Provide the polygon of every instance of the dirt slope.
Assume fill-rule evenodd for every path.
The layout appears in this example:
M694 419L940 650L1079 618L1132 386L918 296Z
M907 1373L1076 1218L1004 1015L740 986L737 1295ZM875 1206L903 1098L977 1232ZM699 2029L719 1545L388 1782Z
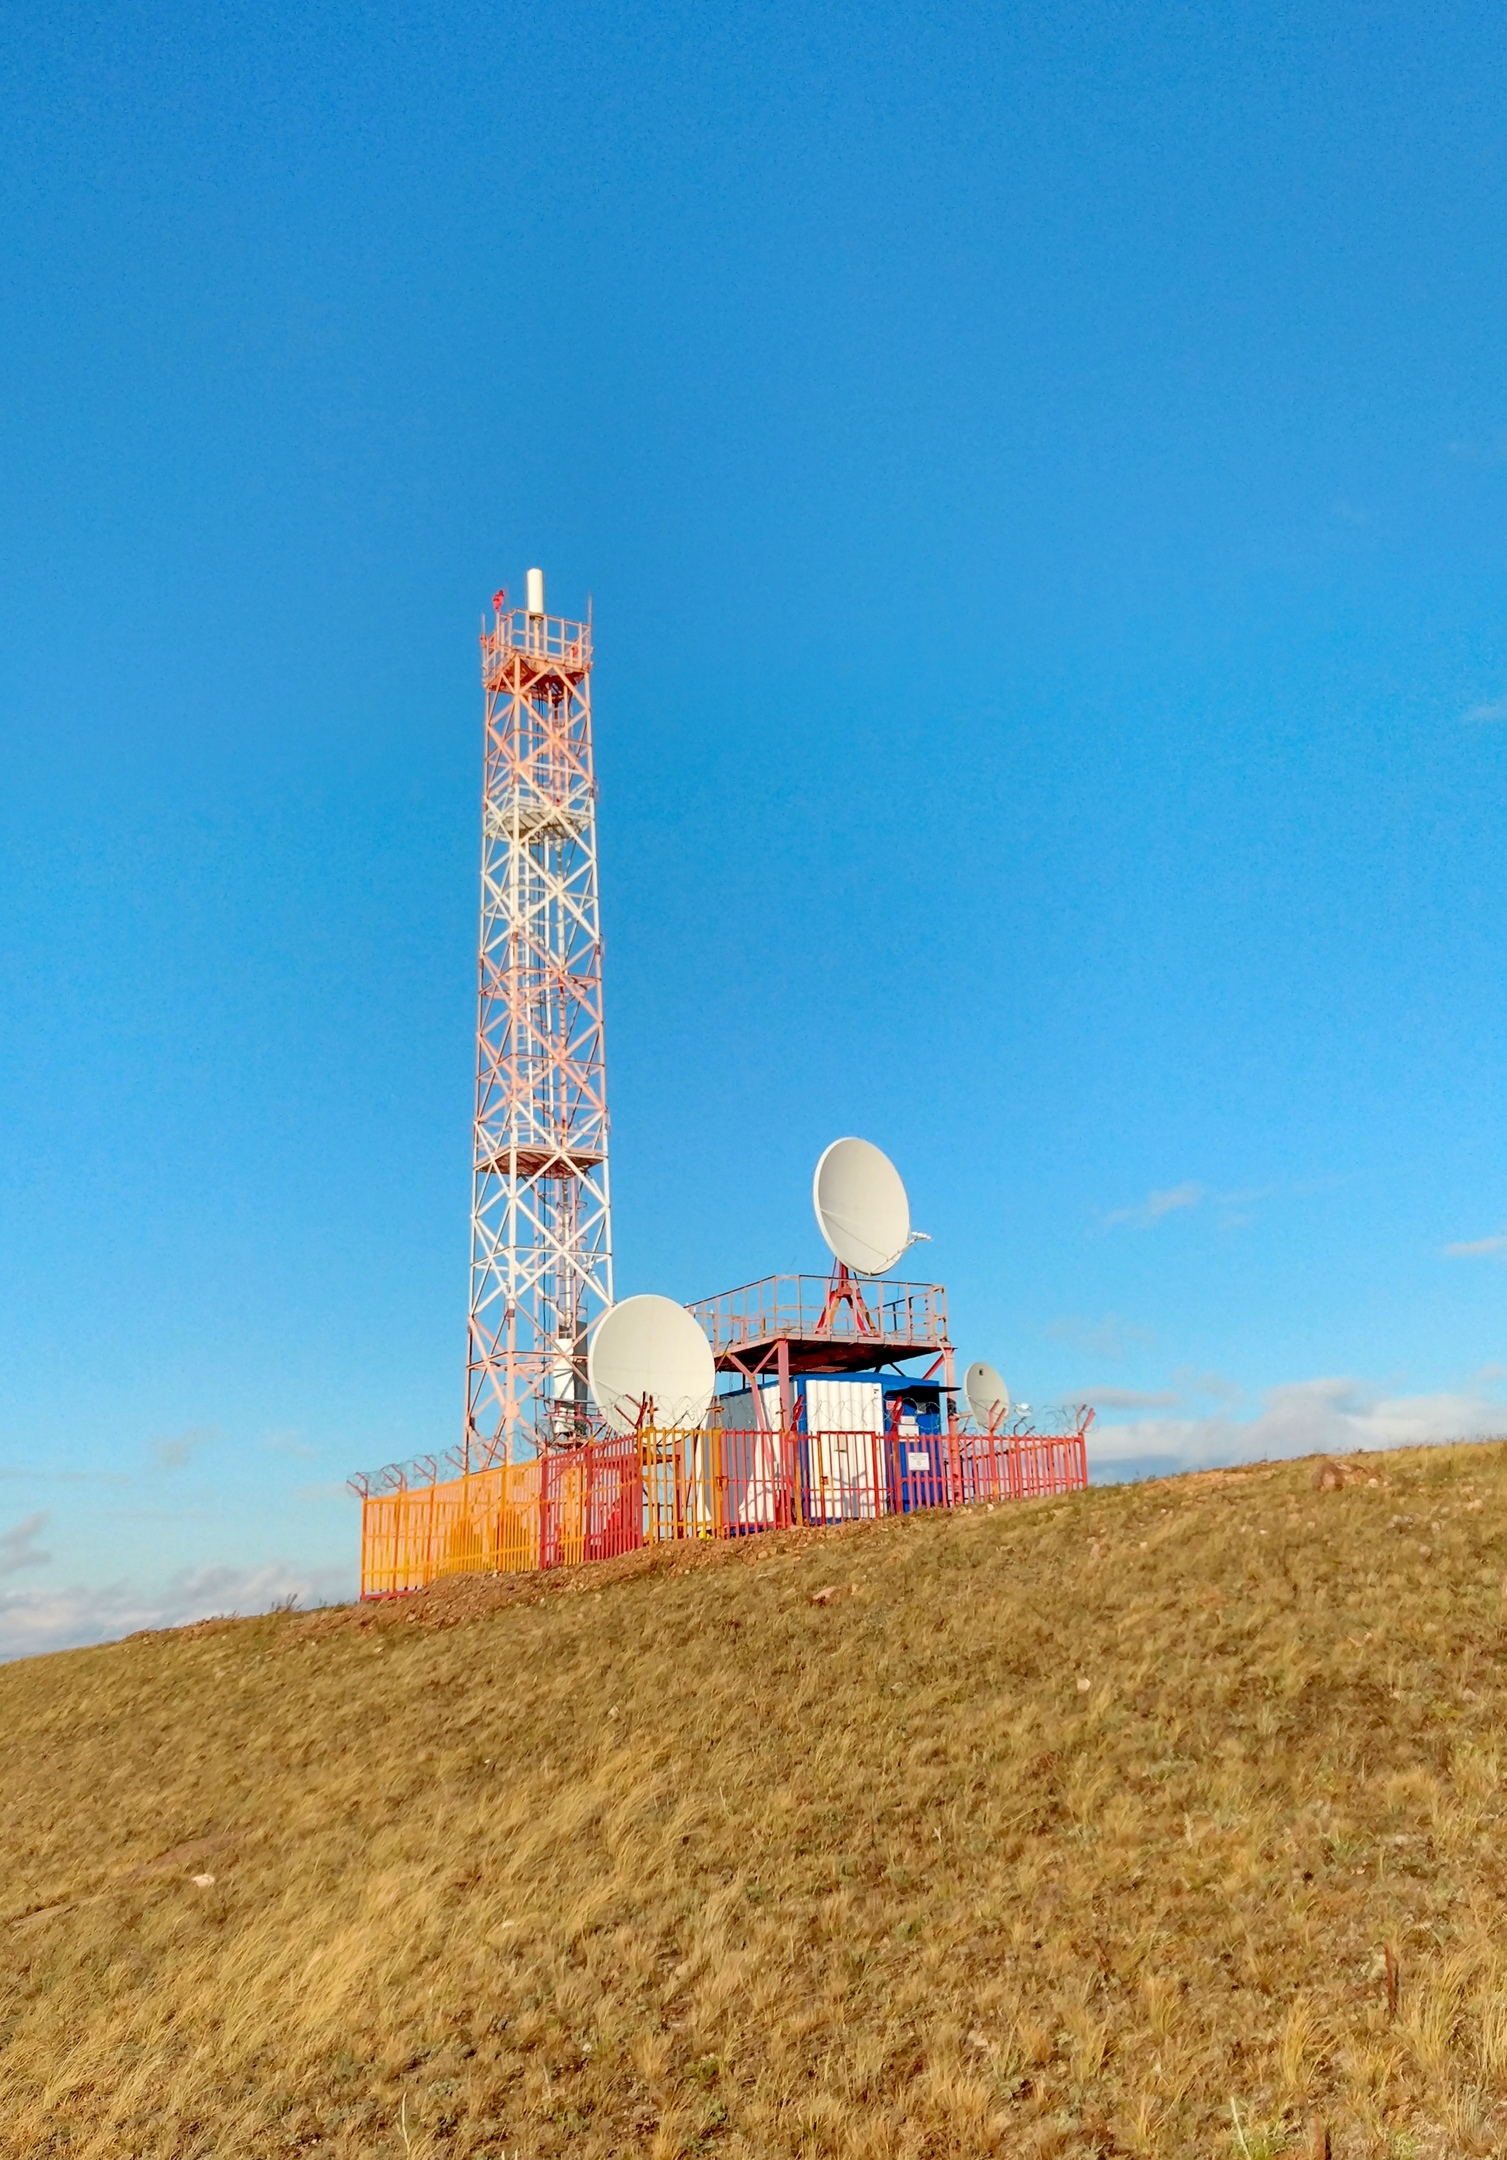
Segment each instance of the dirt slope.
M464 1583L403 1606L217 1623L0 1669L0 2153L34 2156L384 2156L843 2155L1307 2154L1327 2127L1336 2157L1507 2151L1507 1856L1503 1856L1507 1446L1370 1458L1337 1489L1317 1490L1312 1462L1207 1476L947 1519L929 1516L519 1584Z

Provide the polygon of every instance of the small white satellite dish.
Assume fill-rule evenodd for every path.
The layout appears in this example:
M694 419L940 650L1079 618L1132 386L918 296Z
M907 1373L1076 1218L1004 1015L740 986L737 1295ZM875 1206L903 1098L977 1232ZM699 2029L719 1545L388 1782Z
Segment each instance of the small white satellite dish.
M684 1307L659 1294L640 1294L614 1305L593 1328L588 1347L588 1378L592 1396L609 1427L622 1434L632 1433L646 1422L665 1429L700 1426L716 1386L712 1348L698 1323Z
M912 1242L908 1198L898 1171L880 1149L861 1138L847 1137L833 1142L818 1159L813 1182L813 1203L821 1235L839 1262L855 1272L873 1275L885 1274Z
M1008 1388L996 1367L984 1361L974 1361L966 1370L964 1377L964 1393L969 1409L976 1421L988 1431L994 1431L1010 1412L1010 1398Z

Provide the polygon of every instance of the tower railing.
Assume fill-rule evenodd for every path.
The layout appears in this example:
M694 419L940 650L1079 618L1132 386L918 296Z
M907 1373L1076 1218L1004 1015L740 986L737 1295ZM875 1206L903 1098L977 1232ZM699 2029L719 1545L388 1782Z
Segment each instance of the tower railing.
M780 1339L827 1341L844 1345L872 1344L880 1361L892 1349L941 1349L948 1345L946 1295L943 1285L848 1277L839 1287L828 1276L793 1274L769 1276L689 1306L718 1358Z
M592 656L592 624L546 615L529 615L525 610L516 609L496 615L493 627L482 632L484 683L493 688L488 669L515 654L560 661L568 668L589 667Z

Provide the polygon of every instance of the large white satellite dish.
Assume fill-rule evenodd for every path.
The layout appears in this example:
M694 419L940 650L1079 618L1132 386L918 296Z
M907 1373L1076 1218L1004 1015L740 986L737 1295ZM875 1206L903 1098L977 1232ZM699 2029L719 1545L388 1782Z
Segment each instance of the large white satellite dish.
M996 1367L984 1361L975 1361L966 1368L963 1381L965 1399L975 1420L988 1431L994 1432L1010 1411L1010 1392Z
M880 1149L861 1138L847 1137L833 1142L818 1159L813 1182L813 1204L822 1236L839 1262L859 1274L885 1274L912 1242L908 1198L898 1171Z
M614 1305L596 1325L589 1340L587 1365L591 1394L608 1425L620 1434L632 1433L646 1422L662 1428L700 1426L716 1386L713 1353L705 1334L690 1313L672 1299L656 1294L639 1294Z

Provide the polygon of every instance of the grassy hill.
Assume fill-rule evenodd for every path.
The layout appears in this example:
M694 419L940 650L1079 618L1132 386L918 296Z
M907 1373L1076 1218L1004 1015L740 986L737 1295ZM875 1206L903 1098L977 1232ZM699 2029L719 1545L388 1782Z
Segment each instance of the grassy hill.
M1471 2155L1507 2151L1507 1855L1504 1851L1507 1446L1369 1457L1336 1489L1317 1489L1311 1461L1089 1493L1064 1500L645 1556L548 1580L459 1582L401 1605L213 1623L0 1669L0 2152L32 2156L385 2156L830 2155L1308 2155L1329 2131L1335 2156Z

